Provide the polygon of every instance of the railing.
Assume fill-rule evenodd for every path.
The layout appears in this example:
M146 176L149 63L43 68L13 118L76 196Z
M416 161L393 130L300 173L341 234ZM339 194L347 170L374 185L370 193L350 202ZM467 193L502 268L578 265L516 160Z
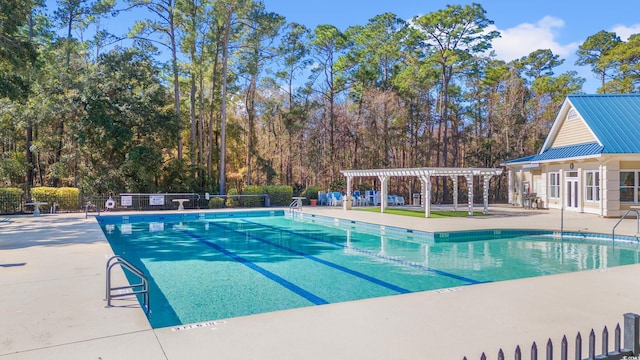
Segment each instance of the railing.
M640 209L632 207L624 213L624 214L618 221L614 226L612 230L612 242L615 242L615 230L618 226L626 217L632 211L636 213L637 224L635 237L638 238L638 237L640 233Z
M108 259L106 266L106 292L105 301L107 301L107 307L111 307L111 300L114 298L142 295L143 309L147 315L150 314L149 297L149 289L147 277L145 276L143 272L120 256L116 255ZM113 287L111 285L111 270L115 265L120 265L122 268L127 270L138 277L140 279L140 283L125 286ZM125 292L121 292L114 294L113 291L120 291L123 290L132 290Z
M272 200L269 194L248 194L228 195L188 193L119 193L107 195L89 195L85 194L64 196L51 196L36 199L47 204L40 205L39 210L43 213L88 213L93 210L108 211L151 211L176 210L180 206L178 200L183 199L183 209L211 209L223 207L242 207L246 208L261 207L272 207ZM0 194L0 215L33 213L36 209L25 204L36 201L24 195L7 196ZM275 206L286 206L282 199L275 199ZM209 200L216 198L224 200L213 205ZM92 205L87 209L88 204Z
M292 214L295 210L303 211L302 210L302 200L305 198L303 197L294 197L292 201L289 206L289 209Z
M581 334L577 333L575 344L575 360L611 360L630 359L634 356L640 355L640 315L632 313L628 313L624 315L624 348L621 344L622 336L620 324L617 324L614 335L614 346L613 351L609 351L609 335L607 327L605 326L602 333L601 346L601 354L596 356L596 336L593 328L589 334L588 353L588 357L583 359L582 354L583 347ZM568 342L566 335L564 335L560 345L560 359L565 360L569 359ZM545 350L545 360L553 360L554 351L554 347L550 338L547 342ZM530 354L530 360L539 360L537 344L533 341ZM517 346L514 355L514 360L523 360L522 353L520 346ZM497 360L505 360L504 352L501 348L498 353ZM480 360L486 360L487 356L483 352ZM462 359L467 360L466 356Z
M88 202L85 206L85 219L89 218L88 217L89 209L94 209L97 213L98 216L100 216L100 211L99 207L93 204L89 203Z

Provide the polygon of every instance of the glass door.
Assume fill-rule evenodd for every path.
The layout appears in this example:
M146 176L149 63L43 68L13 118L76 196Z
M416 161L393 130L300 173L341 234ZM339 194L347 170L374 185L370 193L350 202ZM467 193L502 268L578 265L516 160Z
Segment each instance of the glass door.
M578 191L579 187L577 173L576 171L572 171L567 173L566 180L566 192L565 207L569 209L578 209L578 205L579 201L578 200L579 196Z

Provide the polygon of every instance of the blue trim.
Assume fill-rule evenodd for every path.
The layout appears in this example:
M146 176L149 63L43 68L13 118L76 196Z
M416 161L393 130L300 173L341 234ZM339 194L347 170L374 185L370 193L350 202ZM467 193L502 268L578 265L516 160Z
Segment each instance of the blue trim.
M208 240L190 232L185 230L179 230L181 231L189 236L210 247L257 272L291 291L296 294L306 299L316 305L320 305L329 304L329 302L298 286L260 266L242 257L223 247L211 242Z
M335 269L360 278L399 293L403 294L412 292L411 291L368 275L331 262L319 258L294 249L283 246L257 236L250 234L247 230L247 232L240 231L218 223L210 222L210 224L223 229L248 236L248 237L277 248L294 254ZM273 228L269 226L245 221L244 222L268 228ZM280 231L287 232L286 230L278 229Z

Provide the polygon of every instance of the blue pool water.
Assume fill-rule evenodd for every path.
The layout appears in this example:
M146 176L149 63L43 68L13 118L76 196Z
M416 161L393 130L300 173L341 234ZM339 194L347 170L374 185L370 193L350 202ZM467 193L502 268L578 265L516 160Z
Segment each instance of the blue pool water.
M612 245L610 241L587 238L582 234L560 238L539 230L501 230L434 234L313 216L294 219L274 211L266 212L192 214L188 215L102 216L99 221L114 251L150 275L150 323L154 328L179 325L294 308L506 280L638 263L640 259L639 246L631 242Z

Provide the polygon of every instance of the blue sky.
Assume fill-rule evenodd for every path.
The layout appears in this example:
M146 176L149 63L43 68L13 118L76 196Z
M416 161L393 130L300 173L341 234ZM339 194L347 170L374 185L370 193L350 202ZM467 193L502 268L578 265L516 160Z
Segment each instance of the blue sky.
M584 89L587 93L594 93L599 83L587 67L579 67L574 65L576 58L575 53L578 47L585 39L601 30L615 31L625 42L630 34L640 33L640 0L577 1L567 0L539 0L533 1L511 0L477 1L486 11L486 17L494 22L495 29L503 35L494 41L493 47L499 59L509 61L525 56L538 49L550 49L565 60L565 64L557 69L557 73L574 70L587 80ZM460 2L433 0L281 0L264 0L266 9L285 16L288 22L297 22L312 28L320 24L331 24L343 30L352 25L365 25L369 19L386 12L393 13L402 18L408 20L414 17L443 9L449 4L469 5L470 1Z

